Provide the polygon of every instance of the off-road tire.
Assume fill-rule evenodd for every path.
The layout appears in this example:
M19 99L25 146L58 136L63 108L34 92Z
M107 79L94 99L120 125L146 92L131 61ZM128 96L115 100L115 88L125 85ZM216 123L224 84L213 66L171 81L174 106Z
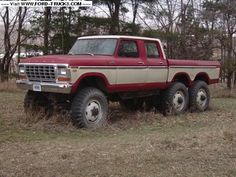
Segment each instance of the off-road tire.
M133 99L128 99L120 100L119 102L122 109L129 111L133 111L142 110L143 106L144 100L140 98L135 98Z
M94 129L103 127L107 124L108 108L108 102L103 92L96 88L91 87L87 87L80 90L78 92L74 97L72 101L71 109L72 119L73 125L77 127L78 128L90 128ZM87 110L88 108L93 102L98 104L98 108L96 108L98 116L97 120L92 121L91 119L88 119L88 114L89 114L93 111L89 112ZM91 115L94 116L95 119L95 115Z
M33 119L31 120L38 118L36 119L43 118L49 118L53 113L53 106L49 99L48 100L47 96L41 93L30 91L28 91L25 96L24 101L24 110L26 115L28 119Z
M165 116L172 115L178 115L183 113L187 110L189 103L189 97L188 90L185 85L179 82L173 82L168 89L163 92L162 96L161 107L161 111ZM173 103L177 101L174 100L177 100L178 104ZM178 105L181 105L179 108Z
M189 88L190 104L190 111L193 112L202 112L208 109L210 101L210 91L206 82L202 81L194 81L190 89ZM202 90L202 98L199 98L200 100L198 101L198 95Z

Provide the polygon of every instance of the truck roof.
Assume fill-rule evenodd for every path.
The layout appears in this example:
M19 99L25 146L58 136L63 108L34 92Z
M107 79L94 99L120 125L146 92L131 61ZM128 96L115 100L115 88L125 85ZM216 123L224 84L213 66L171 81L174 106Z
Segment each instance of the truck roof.
M93 36L85 36L77 38L79 39L90 39L99 38L101 39L106 38L117 39L122 38L129 39L133 39L148 40L156 41L160 42L160 40L156 38L142 37L138 36L134 36L118 35L95 35Z

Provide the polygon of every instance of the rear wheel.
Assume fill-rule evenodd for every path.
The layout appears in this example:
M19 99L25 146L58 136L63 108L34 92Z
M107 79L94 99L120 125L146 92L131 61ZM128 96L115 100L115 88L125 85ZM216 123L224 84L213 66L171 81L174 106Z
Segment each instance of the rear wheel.
M190 102L190 108L191 112L197 111L202 112L206 110L209 106L210 98L210 92L207 83L203 81L195 81L192 85L190 89L189 88Z
M162 111L164 115L177 115L185 112L188 107L189 100L189 96L188 91L185 85L181 83L177 82L175 82L165 91L164 92L162 98Z
M99 90L90 86L79 91L75 96L72 102L72 108L71 106L72 114L72 120L74 125L79 128L83 127L88 128L99 128L105 126L107 122L108 108L108 103L106 98L104 94Z

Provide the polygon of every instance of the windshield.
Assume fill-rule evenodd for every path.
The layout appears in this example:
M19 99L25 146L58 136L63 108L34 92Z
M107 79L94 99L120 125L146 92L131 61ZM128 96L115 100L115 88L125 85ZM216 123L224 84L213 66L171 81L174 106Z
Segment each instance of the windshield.
M72 48L69 52L69 54L74 55L113 55L115 50L116 44L117 39L80 39L76 41Z

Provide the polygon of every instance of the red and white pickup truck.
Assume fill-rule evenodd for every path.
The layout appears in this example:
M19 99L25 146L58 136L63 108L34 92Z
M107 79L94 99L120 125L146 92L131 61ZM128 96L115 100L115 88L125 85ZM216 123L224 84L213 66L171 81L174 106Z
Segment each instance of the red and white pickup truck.
M128 109L135 110L139 109L143 107L159 109L165 115L184 113L188 108L192 111L204 111L209 107L210 95L208 85L217 83L219 79L220 63L215 61L179 60L166 58L161 42L157 39L144 37L105 35L103 36L96 36L80 37L73 46L68 55L54 55L35 57L21 60L19 67L19 80L17 80L18 87L28 90L25 99L25 111L32 113L42 108L46 114L52 113L56 105L65 105L70 107L73 122L78 127L86 127L93 128L100 127L106 124L108 112L108 101L119 101L122 106Z

